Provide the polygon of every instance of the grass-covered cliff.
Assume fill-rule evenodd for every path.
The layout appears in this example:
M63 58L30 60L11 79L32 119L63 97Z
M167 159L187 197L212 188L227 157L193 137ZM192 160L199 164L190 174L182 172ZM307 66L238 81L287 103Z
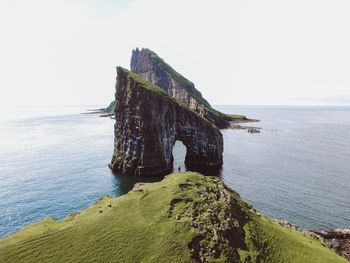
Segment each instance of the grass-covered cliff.
M143 78L159 87L175 99L185 106L195 111L219 128L227 128L231 126L231 122L242 122L249 121L244 115L232 114L226 114L216 110L209 103L202 95L200 91L196 89L195 85L185 77L179 73L154 52L144 48L140 50L138 49L132 51L131 63L130 64L131 71L139 75ZM112 101L109 106L104 110L107 112L114 112L116 105L116 101Z
M225 114L213 108L209 103L196 88L193 82L189 81L188 79L178 72L154 52L146 48L140 50L138 49L132 51L131 65L131 70L157 85L183 104L198 112L205 118L214 123L218 128L225 128L229 127L231 121L247 121L247 118L243 115L231 114Z
M259 214L250 206L242 201L238 194L230 190L217 178L204 176L194 173L172 174L160 182L136 186L132 191L125 195L117 198L105 197L89 208L71 215L59 222L49 218L27 226L19 232L0 240L0 262L66 262L223 262L259 262L328 263L347 262L312 237L297 231L285 228Z

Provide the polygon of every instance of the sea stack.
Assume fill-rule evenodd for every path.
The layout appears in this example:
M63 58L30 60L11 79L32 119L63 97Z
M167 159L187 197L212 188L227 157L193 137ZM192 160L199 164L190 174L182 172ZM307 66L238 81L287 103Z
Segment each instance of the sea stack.
M115 145L113 157L110 165L111 169L125 174L142 175L155 175L172 173L173 163L172 148L177 140L183 142L187 150L185 161L186 165L190 167L212 168L220 166L223 161L223 140L222 135L218 128L211 122L196 112L187 107L160 88L136 74L118 66L117 70L116 93L116 102Z
M231 127L233 121L234 122L247 121L248 119L243 115L232 115L223 113L214 109L205 98L204 99L200 91L196 89L193 83L174 69L155 53L149 49L145 48L139 49L137 48L132 51L132 55L130 65L131 71L139 75L160 88L182 104L194 111L215 125L220 129ZM116 102L114 101L104 110L107 112L114 113Z
M132 72L136 73L165 91L172 97L176 99L187 107L193 110L211 122L212 122L219 128L226 128L230 126L231 117L214 109L202 95L201 92L196 89L194 83L189 80L175 70L154 52L146 48L142 48L140 51L137 47L132 53L130 67Z

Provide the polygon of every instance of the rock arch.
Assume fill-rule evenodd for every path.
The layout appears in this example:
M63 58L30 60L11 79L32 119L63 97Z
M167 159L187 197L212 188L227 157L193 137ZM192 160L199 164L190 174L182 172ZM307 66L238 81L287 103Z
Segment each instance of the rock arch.
M222 165L223 140L222 135L217 127L210 122L193 111L184 106L161 89L136 74L122 68L118 66L117 71L116 96L117 105L115 110L116 114L115 133L115 146L112 160L110 164L111 169L127 174L150 175L171 173L173 168L173 162L172 149L176 140L181 141L187 149L185 160L186 165L190 167L213 167Z
M185 164L185 158L187 151L187 149L185 145L180 141L176 140L173 146L172 152L173 156L173 170L174 172L178 172L178 168L180 167L181 172L186 172L188 168Z

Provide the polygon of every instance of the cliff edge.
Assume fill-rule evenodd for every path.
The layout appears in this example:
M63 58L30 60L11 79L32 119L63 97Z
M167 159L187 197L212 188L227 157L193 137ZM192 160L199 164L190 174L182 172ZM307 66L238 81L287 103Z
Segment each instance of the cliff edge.
M262 216L240 198L238 194L228 188L216 177L207 177L196 173L171 174L159 183L139 184L127 194L118 198L104 197L91 207L68 216L60 222L50 218L31 224L20 231L0 240L0 262L6 263L39 262L43 263L78 262L121 262L125 263L144 262L170 263L175 262L234 262L303 263L307 262L318 263L344 263L349 262L336 254L311 235L287 228Z

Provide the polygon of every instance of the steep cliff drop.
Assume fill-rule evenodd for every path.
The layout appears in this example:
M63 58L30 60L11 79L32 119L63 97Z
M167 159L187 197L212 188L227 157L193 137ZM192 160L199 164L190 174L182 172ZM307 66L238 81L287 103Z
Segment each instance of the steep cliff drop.
M128 174L144 175L165 174L172 172L173 164L172 148L176 140L180 141L186 146L187 152L185 159L186 165L194 170L198 167L209 168L221 166L223 159L223 138L218 128L209 121L194 111L184 106L163 90L134 73L122 68L117 67L116 100L115 147L113 157L109 167L113 170Z
M171 96L176 99L208 120L212 122L219 128L226 128L230 126L229 122L233 120L232 116L227 115L216 110L203 98L201 93L196 89L194 84L176 71L154 52L146 48L139 50L137 47L132 53L130 68L134 72L156 85L165 91ZM246 116L236 115L242 119L246 119Z
M131 71L139 75L162 89L172 97L176 99L187 107L193 110L214 124L220 129L232 127L232 123L249 122L256 121L247 119L246 116L237 114L225 114L214 109L203 97L201 93L196 89L194 84L176 71L154 52L146 48L140 50L137 48L132 51L131 64L130 62ZM114 101L103 111L110 114L114 113L116 102ZM241 128L238 124L234 128Z

